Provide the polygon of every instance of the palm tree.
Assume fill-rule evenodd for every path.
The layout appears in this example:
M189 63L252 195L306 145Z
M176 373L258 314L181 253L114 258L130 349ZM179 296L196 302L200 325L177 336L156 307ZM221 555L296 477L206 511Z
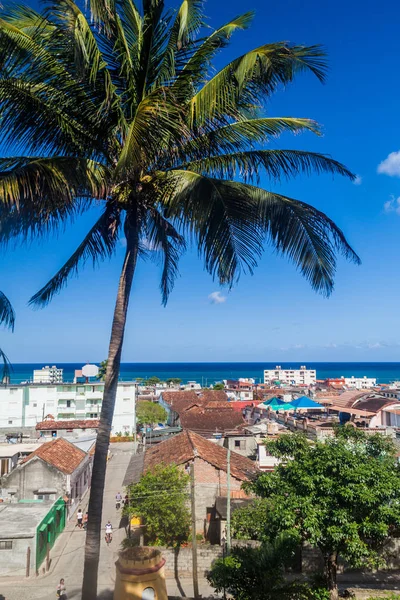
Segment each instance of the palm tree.
M339 229L326 215L306 203L257 187L260 175L265 174L272 182L304 173L329 173L354 177L342 164L325 155L304 151L266 148L267 142L283 133L308 131L318 135L320 126L309 118L265 117L262 102L302 72L310 72L323 82L326 62L322 48L275 43L263 45L233 60L216 73L212 61L236 31L249 27L253 13L242 14L214 31L205 27L201 0L184 0L176 11L165 10L163 0L144 0L140 11L133 0L90 0L88 14L71 0L47 2L41 15L28 7L13 4L3 9L0 24L0 130L7 157L0 159L0 243L29 240L52 232L94 205L100 215L79 246L51 280L31 300L32 305L45 306L66 284L69 277L88 261L96 263L113 254L119 239L125 237L126 247L113 318L100 423L94 459L85 554L83 597L88 600L96 598L103 493L107 454L115 400L129 298L137 259L148 256L162 262L161 293L165 305L178 270L178 261L188 239L195 243L207 269L221 284L232 285L242 272L252 272L267 243L290 259L316 290L327 295L332 291L337 252L358 263L358 259Z

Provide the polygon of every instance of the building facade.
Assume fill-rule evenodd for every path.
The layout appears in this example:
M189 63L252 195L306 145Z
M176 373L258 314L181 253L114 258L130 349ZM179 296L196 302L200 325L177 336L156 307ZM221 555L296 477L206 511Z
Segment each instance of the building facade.
M43 563L46 556L47 549L53 546L58 536L64 529L66 520L65 515L65 503L61 497L54 501L33 502L9 504L0 504L0 518L2 525L0 529L0 551L1 555L0 566L0 576L24 577L28 574L33 575L43 568Z
M59 384L37 384L0 386L0 429L5 428L18 430L25 427L33 427L50 415L54 421L77 419L98 419L100 415L104 389L104 382L94 382L96 383L80 384L65 383ZM133 433L135 419L135 409L136 387L134 382L119 382L118 387L112 429L112 433L121 432Z
M300 369L282 369L282 367L278 365L275 369L268 370L264 370L264 384L272 384L276 382L292 385L312 385L316 383L316 370L306 368L306 366L301 366Z
M349 378L342 377L342 380L344 380L344 384L347 388L359 390L370 389L376 386L376 378L370 378L365 376L363 377L355 377L353 376Z
M46 366L41 369L33 370L33 383L44 383L48 384L55 383L63 383L63 369L59 368L55 366Z

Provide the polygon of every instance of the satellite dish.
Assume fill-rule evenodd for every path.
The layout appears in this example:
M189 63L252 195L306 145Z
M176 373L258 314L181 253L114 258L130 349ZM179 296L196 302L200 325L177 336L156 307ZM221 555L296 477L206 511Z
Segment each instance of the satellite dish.
M87 378L92 377L97 377L97 376L99 372L99 368L97 365L91 364L86 364L86 365L82 367L82 375Z

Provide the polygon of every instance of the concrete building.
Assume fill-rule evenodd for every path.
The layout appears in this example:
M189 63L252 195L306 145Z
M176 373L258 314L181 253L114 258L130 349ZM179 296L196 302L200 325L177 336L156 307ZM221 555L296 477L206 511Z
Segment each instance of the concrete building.
M50 501L6 504L0 504L0 576L24 577L28 574L33 575L38 572L45 558L48 545L52 547L55 541L65 526L65 502L60 498L55 501Z
M349 378L343 377L340 379L344 380L344 384L347 388L359 390L370 389L376 386L376 378L370 378L365 376L363 377L355 377L353 376Z
M46 366L41 369L33 370L33 383L51 384L54 383L63 383L63 369L59 368L55 366L49 367L51 366Z
M212 523L215 519L215 501L218 496L227 496L227 449L191 431L185 431L166 441L147 449L144 455L133 456L124 481L124 485L138 481L142 472L150 470L159 464L167 465L172 464L179 465L188 473L192 464L194 465L196 525L197 532L207 535ZM231 497L238 498L247 497L241 488L243 482L248 481L256 475L257 469L255 462L235 452L231 452L230 481Z
M0 386L0 428L12 428L17 431L21 428L34 427L46 417L50 415L53 420L88 419L96 419L100 416L104 387L104 382L94 382L86 384L73 384L69 383L55 384L37 384ZM117 395L112 428L112 432L133 432L134 424L136 389L135 382L119 382L117 390Z
M316 383L316 370L308 369L304 366L301 366L300 369L282 369L282 367L278 365L275 369L268 370L264 370L264 383L269 384L278 383L292 385L312 385Z
M65 497L69 514L73 513L81 499L90 486L92 460L90 455L63 438L58 439L38 445L37 449L29 455L15 468L7 475L1 478L1 491L3 500L12 502L21 501L54 500L59 497Z

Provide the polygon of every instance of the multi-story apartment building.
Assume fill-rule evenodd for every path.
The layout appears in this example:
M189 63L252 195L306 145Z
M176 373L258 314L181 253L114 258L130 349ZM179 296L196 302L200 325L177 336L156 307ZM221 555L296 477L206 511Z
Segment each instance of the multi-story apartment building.
M316 370L308 369L304 366L301 366L300 369L282 369L282 367L278 365L275 369L268 370L264 370L264 383L272 384L276 382L293 385L311 385L316 383Z
M53 383L63 383L63 369L59 368L55 366L46 366L39 369L33 371L33 383L44 383L48 384Z
M368 389L372 388L376 386L376 378L370 378L365 376L363 377L355 377L353 376L349 378L343 377L340 379L344 380L344 385L348 388L360 390Z
M64 383L55 385L49 384L40 384L14 385L0 386L0 428L12 428L16 430L23 427L34 427L50 414L55 420L88 419L98 419L100 415L104 388L104 383L100 382L81 384ZM132 432L134 427L136 387L134 382L119 382L118 387L112 428L113 432Z

